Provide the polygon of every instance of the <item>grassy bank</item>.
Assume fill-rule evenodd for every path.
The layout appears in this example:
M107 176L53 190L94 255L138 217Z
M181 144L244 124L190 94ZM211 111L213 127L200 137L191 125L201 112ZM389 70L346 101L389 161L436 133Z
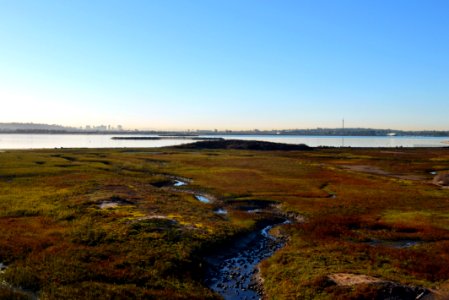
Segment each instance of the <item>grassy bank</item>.
M173 149L64 150L8 151L0 153L0 259L8 267L0 276L11 285L39 293L42 299L181 298L212 298L217 297L201 284L201 256L207 247L253 226L258 216L237 209L236 201L263 200L277 201L282 211L305 216L305 222L286 226L284 230L290 238L287 246L261 265L267 297L275 299L314 298L333 299L339 297L346 299L376 294L368 285L340 286L329 282L328 276L335 273L364 274L403 284L437 288L444 287L449 278L449 190L433 184L431 172L449 170L449 149L315 149L311 151L276 151ZM193 179L188 186L177 188L169 186L173 175ZM215 202L207 204L196 201L192 192L213 195ZM218 206L228 208L228 215L216 215L213 210ZM13 293L5 285L0 291L0 297ZM411 242L411 247L402 247L401 241Z

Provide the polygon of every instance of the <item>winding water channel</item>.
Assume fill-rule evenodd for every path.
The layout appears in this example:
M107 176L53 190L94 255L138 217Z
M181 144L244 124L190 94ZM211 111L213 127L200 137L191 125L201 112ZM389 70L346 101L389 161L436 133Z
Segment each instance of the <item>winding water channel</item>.
M268 225L259 230L238 239L231 245L209 257L206 260L208 264L207 277L205 281L207 286L222 296L225 300L250 299L258 299L262 297L259 283L258 283L255 275L258 271L257 266L261 261L273 255L279 249L284 246L285 241L268 234L271 228L290 222L286 221Z
M284 246L285 240L281 238L274 237L269 233L272 228L290 223L290 221L284 218L275 217L268 220L263 221L264 225L259 226L258 229L240 237L230 243L204 258L206 263L206 269L205 284L211 289L222 296L225 300L250 299L257 299L261 298L261 287L256 277L258 270L257 266L263 260L273 255L276 251ZM255 201L239 203L239 209L252 214L264 211L269 211L271 206L275 202L263 201L261 202ZM194 193L194 197L199 201L205 203L212 203L211 199L199 193ZM188 181L177 178L171 183L175 187L180 187L188 185ZM213 211L217 214L227 214L226 208L218 208Z

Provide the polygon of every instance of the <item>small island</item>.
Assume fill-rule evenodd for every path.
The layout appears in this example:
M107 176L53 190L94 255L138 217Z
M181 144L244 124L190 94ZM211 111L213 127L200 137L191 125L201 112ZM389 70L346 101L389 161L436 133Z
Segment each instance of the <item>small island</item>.
M211 141L216 141L223 140L223 138L207 137L194 136L178 135L167 135L165 136L116 136L111 138L111 139L116 140L192 140Z

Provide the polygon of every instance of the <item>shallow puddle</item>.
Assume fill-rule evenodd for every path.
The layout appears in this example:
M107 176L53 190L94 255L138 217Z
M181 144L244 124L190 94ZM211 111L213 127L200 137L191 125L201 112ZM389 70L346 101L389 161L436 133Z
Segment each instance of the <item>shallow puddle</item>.
M195 198L201 202L204 203L210 203L211 201L210 199L204 196L200 195L195 195Z
M215 212L215 213L220 215L224 215L228 213L226 209L220 208L213 211Z
M179 180L175 180L175 181L173 185L173 186L178 187L187 185L187 183L183 181Z
M253 214L258 213L259 213L263 211L262 209L253 209L245 211L248 213L255 213Z

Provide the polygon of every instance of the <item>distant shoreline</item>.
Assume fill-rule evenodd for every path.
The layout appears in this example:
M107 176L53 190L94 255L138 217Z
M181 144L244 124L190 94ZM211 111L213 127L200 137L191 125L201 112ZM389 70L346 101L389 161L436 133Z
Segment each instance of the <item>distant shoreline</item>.
M234 136L244 135L267 136L271 135L286 136L359 136L374 136L378 137L387 136L408 136L437 137L449 137L449 128L446 130L434 130L428 129L412 130L386 129L355 127L319 128L321 127L304 129L299 128L281 129L252 129L248 130L240 129L231 130L227 129L222 130L214 129L169 130L148 130L126 129L119 125L115 127L109 125L78 127L73 127L54 124L20 123L16 122L4 123L0 122L0 134L73 134L100 135L144 135L167 136L221 136L225 135Z
M266 132L203 132L195 133L169 132L147 131L78 131L38 130L3 131L0 130L0 135L5 134L30 134L43 135L47 134L62 135L151 135L157 138L174 138L191 138L205 136L276 136L280 137L299 136L322 137L392 137L424 137L449 138L449 132L437 131L402 132L394 135L382 134L369 134L365 132L358 132L354 131L350 133L346 132L317 132L313 131L307 132L284 132L280 133Z

